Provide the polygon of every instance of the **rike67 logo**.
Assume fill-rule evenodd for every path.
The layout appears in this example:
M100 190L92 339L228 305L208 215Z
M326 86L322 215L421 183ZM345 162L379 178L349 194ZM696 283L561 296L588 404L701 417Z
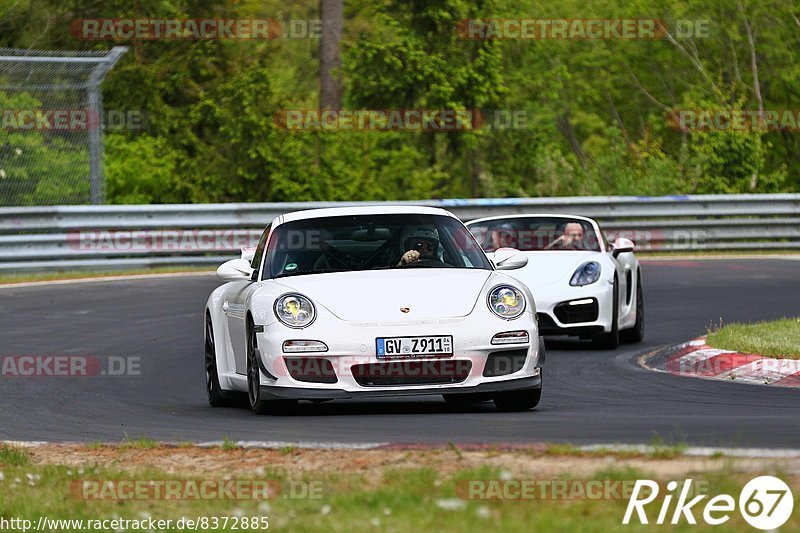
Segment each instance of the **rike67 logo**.
M787 484L780 479L772 476L760 476L749 481L740 492L738 499L738 510L746 522L753 527L764 531L777 529L787 522L792 514L794 504L792 492ZM704 522L709 525L722 525L728 521L737 508L737 503L733 496L726 494L721 494L708 499L704 505L698 505L709 496L703 493L690 499L693 491L692 479L686 479L681 486L677 481L669 482L654 523L660 525L668 523L674 525L684 520L689 524L698 524L694 512L700 513ZM659 495L659 484L651 480L637 480L630 498L622 523L630 524L634 513L640 524L649 524L652 516L648 517L646 506L654 502ZM677 495L677 499L673 509L671 504Z

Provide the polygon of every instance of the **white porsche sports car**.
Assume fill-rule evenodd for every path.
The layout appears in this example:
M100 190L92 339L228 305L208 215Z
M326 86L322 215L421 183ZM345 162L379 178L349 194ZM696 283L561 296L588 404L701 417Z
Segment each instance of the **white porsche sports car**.
M224 405L235 394L246 392L255 413L282 412L300 400L320 401L352 397L440 394L450 403L493 400L500 410L525 410L535 407L540 400L545 354L535 318L536 308L528 287L498 270L522 269L528 257L514 250L495 253L492 264L463 223L446 210L421 207L356 207L302 211L278 216L263 232L257 247L220 266L216 274L226 282L211 293L205 310L205 359L208 399L212 406Z
M543 335L571 335L591 339L598 348L614 349L622 342L641 342L644 337L644 301L641 268L634 254L634 243L628 239L620 238L610 245L595 220L579 216L539 214L481 218L468 222L467 226L490 257L502 252L505 247L518 249L529 257L527 265L512 274L528 286L536 299L539 331Z

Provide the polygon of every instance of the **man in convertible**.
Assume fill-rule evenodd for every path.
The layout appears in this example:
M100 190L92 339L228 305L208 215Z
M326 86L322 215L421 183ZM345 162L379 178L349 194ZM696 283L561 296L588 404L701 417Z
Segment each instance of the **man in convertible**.
M565 249L574 250L584 250L584 229L581 223L575 222L565 224L562 235L547 246L546 249L552 249L561 250Z

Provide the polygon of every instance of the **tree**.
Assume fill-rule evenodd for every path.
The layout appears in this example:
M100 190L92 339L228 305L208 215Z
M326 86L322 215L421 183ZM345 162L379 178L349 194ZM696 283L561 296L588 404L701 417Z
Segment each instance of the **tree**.
M339 110L341 106L342 94L342 85L341 76L338 70L341 64L340 51L340 42L342 38L343 18L343 0L320 0L320 6L322 29L320 48L320 91L319 108L324 109Z

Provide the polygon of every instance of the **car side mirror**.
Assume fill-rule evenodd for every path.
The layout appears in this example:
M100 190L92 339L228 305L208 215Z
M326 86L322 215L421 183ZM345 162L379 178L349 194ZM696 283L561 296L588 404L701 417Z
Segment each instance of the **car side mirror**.
M499 248L495 251L492 259L498 271L499 270L514 270L524 267L528 262L528 258L526 254L514 248L507 248Z
M250 266L250 262L245 259L237 258L226 262L219 266L216 273L217 277L225 281L239 281L248 280L252 274L253 270Z
M625 238L617 238L613 244L612 254L614 258L623 253L629 253L634 251L635 247L634 242L629 239Z

